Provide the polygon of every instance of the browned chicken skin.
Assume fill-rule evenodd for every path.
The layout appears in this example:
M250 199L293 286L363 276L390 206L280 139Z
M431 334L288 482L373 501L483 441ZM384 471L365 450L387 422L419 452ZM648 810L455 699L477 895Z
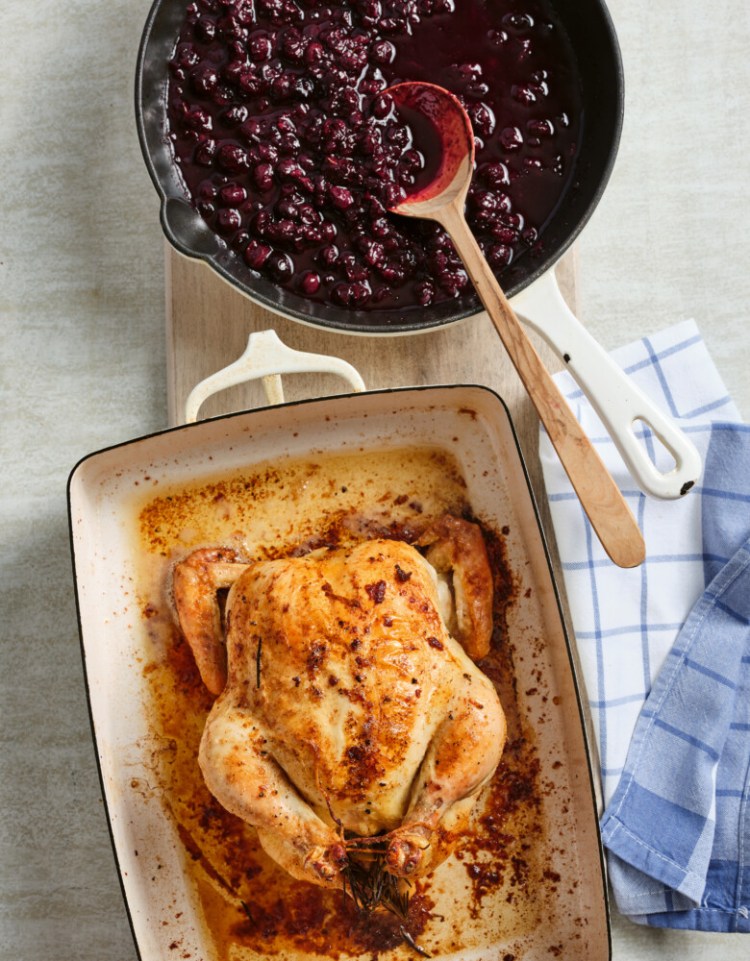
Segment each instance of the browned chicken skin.
M352 837L384 836L386 870L399 877L419 876L436 867L465 828L477 795L497 768L505 738L505 720L495 689L447 629L450 590L418 550L402 542L377 538L349 548L319 550L305 556L241 565L232 551L197 551L175 569L174 594L180 622L208 688L218 695L207 720L198 757L207 786L224 807L254 826L265 850L294 877L326 886L340 882ZM466 521L446 517L420 539L441 571L453 565L457 632L467 650L487 653L491 629L492 580L480 531ZM224 647L216 592L229 584Z

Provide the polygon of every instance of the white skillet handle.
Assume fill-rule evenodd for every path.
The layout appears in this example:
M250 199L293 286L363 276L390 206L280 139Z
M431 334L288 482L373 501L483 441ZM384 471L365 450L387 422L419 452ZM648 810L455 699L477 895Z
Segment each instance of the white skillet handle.
M284 403L284 396L281 375L296 373L330 373L345 378L355 392L365 391L365 384L357 370L342 359L326 355L309 353L295 350L286 346L272 329L250 334L247 347L241 356L233 363L198 383L187 398L185 410L185 423L195 423L202 404L212 395L222 390L256 379L262 379L268 403L272 405Z
M550 271L513 299L513 307L524 322L545 339L562 360L585 394L617 447L630 473L645 492L661 498L678 498L691 489L700 477L702 466L701 457L692 443L671 418L656 406L615 363L609 355L581 324L567 306L558 287L554 272ZM635 427L638 420L646 423L675 460L674 468L664 473L658 469L650 458L645 445L635 434Z

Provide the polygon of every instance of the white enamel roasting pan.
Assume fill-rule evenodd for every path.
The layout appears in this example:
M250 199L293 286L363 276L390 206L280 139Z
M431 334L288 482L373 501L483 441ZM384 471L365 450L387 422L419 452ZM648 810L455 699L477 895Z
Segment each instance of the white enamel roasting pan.
M511 913L511 922L499 924L490 893L477 922L485 926L481 947L452 955L458 961L511 957L528 961L548 961L549 956L604 961L611 956L605 878L597 824L597 805L579 693L547 552L525 469L506 407L492 391L482 387L458 385L351 394L243 412L167 430L84 457L69 478L69 510L82 647L93 730L113 845L139 956L145 961L175 958L174 945L179 941L181 956L208 959L215 956L184 867L187 856L150 773L155 736L150 723L143 671L143 636L133 586L137 567L136 506L144 488L192 482L278 458L429 445L444 449L460 463L473 513L495 530L507 529L507 559L517 581L517 598L509 613L508 634L515 651L515 681L521 714L536 738L545 796L540 815L549 861L561 882L543 890L544 903L533 926ZM387 957L415 957L407 945ZM447 919L460 930L462 917ZM531 903L541 892L525 892ZM450 867L442 883L452 884Z

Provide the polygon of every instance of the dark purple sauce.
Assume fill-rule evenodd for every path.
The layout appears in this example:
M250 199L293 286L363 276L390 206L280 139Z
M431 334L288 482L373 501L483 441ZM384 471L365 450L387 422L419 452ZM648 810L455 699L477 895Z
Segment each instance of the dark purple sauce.
M476 171L466 206L469 223L501 281L503 268L536 245L572 174L581 121L581 102L572 50L546 0L450 0L351 0L338 4L305 0L200 0L190 4L171 63L168 116L175 158L194 203L208 224L251 269L312 300L366 310L429 305L468 293L468 279L448 237L436 224L397 217L386 209L422 180L435 160L414 149L412 131L396 114L384 88L403 80L425 80L446 87L459 97L470 115L476 138Z
M407 126L411 134L412 146L419 151L424 159L423 166L415 175L413 184L405 188L408 197L421 192L434 183L439 173L445 149L445 144L439 128L434 119L421 110L405 103L394 93L396 118Z

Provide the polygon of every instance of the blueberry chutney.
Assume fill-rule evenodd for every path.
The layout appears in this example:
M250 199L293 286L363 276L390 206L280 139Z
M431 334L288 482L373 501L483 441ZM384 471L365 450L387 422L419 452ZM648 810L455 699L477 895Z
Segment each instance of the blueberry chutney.
M206 222L252 271L311 300L362 310L418 308L468 294L471 285L449 238L438 225L390 215L386 209L405 195L431 162L414 147L411 130L396 113L385 88L402 80L425 80L446 87L460 99L470 116L476 139L476 168L467 203L468 221L499 279L509 263L540 245L543 232L573 173L582 117L581 96L571 47L548 0L202 0L190 3L169 65L168 126L174 157L191 199Z

